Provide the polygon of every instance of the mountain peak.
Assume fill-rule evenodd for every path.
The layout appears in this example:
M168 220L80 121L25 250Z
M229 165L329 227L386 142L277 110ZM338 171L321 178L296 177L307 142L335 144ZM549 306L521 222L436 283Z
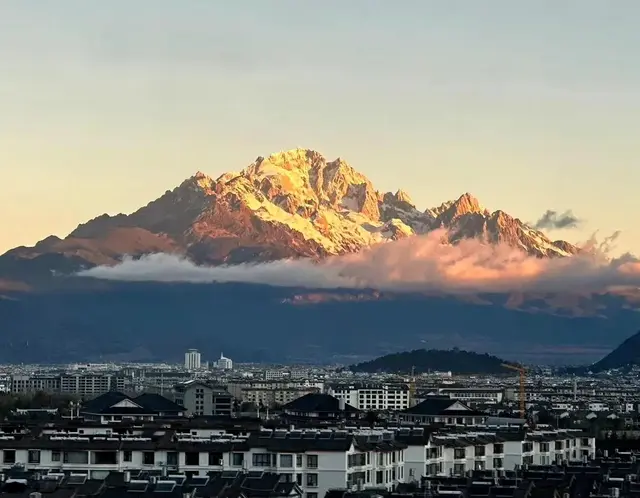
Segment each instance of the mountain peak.
M500 210L492 214L482 208L478 200L469 192L434 209L418 210L405 190L382 193L375 189L371 181L342 158L327 161L323 155L313 149L295 148L258 157L241 171L224 173L214 180L200 170L175 188L129 215L102 216L81 225L63 241L52 239L32 250L28 248L16 252L30 259L35 254L67 254L71 257L81 256L88 264L119 261L123 254L147 254L161 250L185 254L196 261L214 264L264 260L302 256L317 258L332 254L350 253L371 245L416 234L423 234L440 227L446 229L452 244L462 239L479 237L495 242L503 242L538 256L569 256L578 250L564 241L553 242L540 232L530 228ZM78 239L92 239L90 248L86 241Z
M470 193L466 192L459 197L453 204L456 205L461 209L467 212L483 212L484 210L481 206L477 198Z
M434 209L432 211L438 219L440 225L443 226L448 225L463 216L473 214L479 214L484 215L486 210L482 207L477 199L471 194L467 192L460 196L457 200L446 202Z
M409 194L405 191L401 189L398 189L394 195L397 201L406 203L414 207L415 207L415 204Z
M210 177L201 171L197 171L194 175L184 181L179 187L179 189L187 189L205 192L205 193L209 193L214 190L215 180Z

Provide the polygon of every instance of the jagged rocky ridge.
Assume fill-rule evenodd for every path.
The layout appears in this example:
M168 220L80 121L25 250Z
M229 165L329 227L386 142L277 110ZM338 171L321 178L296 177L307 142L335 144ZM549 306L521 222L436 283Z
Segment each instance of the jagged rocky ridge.
M540 257L568 256L577 252L578 248L564 241L552 241L539 231L501 211L489 212L469 193L432 209L419 210L405 191L382 193L377 191L369 180L341 158L329 162L319 153L311 150L296 149L258 158L241 172L224 174L215 180L199 172L159 198L129 215L103 215L81 225L64 239L49 237L30 248L17 248L0 257L0 280L14 283L49 275L53 272L62 273L101 264L114 264L126 254L136 256L157 252L172 252L186 255L198 263L216 264L271 260L286 257L305 257L316 258L356 251L369 245L424 233L437 228L448 228L452 244L463 238L481 237L490 242L504 242Z

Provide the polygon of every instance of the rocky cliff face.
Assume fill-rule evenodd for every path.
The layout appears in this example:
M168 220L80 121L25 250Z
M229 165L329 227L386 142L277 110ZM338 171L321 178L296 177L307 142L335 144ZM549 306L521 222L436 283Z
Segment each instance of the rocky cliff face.
M569 256L578 250L566 241L552 241L543 234L501 211L489 212L469 193L432 209L419 210L405 191L383 193L376 190L370 181L341 158L329 162L317 151L296 149L258 158L241 172L225 174L216 179L199 172L174 189L129 215L103 215L81 225L64 239L49 237L31 248L17 248L0 257L0 278L19 278L21 273L29 274L29 268L40 275L82 266L115 263L127 254L136 256L154 252L173 252L184 254L198 262L213 264L271 260L286 257L303 257L318 258L352 252L371 245L423 233L442 227L449 229L451 243L470 237L481 237L489 243L504 242L536 256ZM67 263L59 266L60 257Z

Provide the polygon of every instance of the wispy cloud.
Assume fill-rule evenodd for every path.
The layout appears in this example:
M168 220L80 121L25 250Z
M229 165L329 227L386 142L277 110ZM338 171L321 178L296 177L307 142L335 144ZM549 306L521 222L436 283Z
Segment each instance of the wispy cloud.
M372 288L396 292L437 291L451 293L529 291L555 292L560 291L600 292L615 286L640 286L640 260L630 255L615 259L608 258L604 252L610 245L611 240L598 244L592 239L580 255L566 258L537 258L506 245L490 245L474 239L464 240L456 245L443 244L444 231L438 230L426 235L374 246L357 253L334 257L318 262L307 260L285 260L268 263L210 267L196 265L181 257L165 254L154 254L137 260L127 259L118 265L98 267L81 272L78 276L125 281L186 282L198 283L231 282L312 288Z
M547 210L538 220L533 226L538 230L545 229L550 230L557 229L576 228L581 224L582 220L575 216L571 210L568 210L562 213L554 210Z

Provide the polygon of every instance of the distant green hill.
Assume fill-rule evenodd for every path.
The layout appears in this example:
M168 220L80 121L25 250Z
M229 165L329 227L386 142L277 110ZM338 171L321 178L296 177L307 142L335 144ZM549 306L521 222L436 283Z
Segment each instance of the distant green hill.
M435 350L417 349L412 351L390 354L369 361L350 366L350 371L369 373L383 372L394 373L410 373L414 368L416 373L424 373L430 371L450 371L455 374L496 374L509 372L502 364L507 362L495 356L487 354L481 354L457 349L447 350Z

